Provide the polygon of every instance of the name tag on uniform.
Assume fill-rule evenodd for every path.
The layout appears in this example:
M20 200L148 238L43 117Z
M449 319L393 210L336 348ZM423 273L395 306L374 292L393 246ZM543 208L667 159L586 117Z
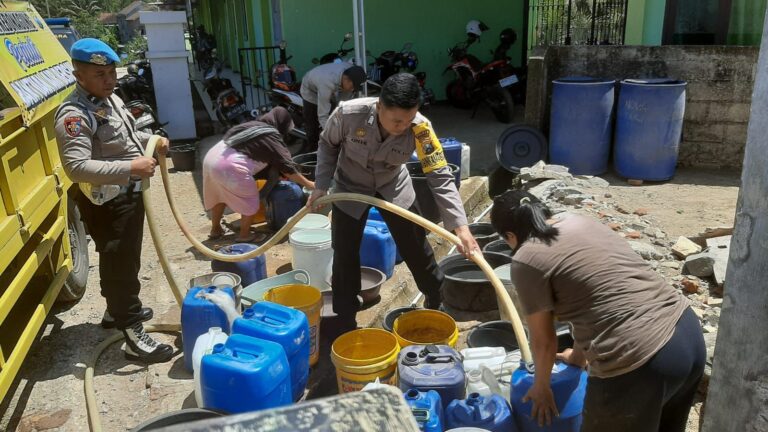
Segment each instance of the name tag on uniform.
M412 127L415 139L415 145L418 159L421 163L422 169L424 173L428 173L448 165L441 145L436 135L430 126L425 122L416 125Z

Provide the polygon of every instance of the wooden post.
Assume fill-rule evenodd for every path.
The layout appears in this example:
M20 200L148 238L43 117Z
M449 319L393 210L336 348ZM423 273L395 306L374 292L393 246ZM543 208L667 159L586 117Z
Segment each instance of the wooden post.
M734 229L725 283L725 296L720 320L709 392L705 408L703 432L749 432L768 431L768 138L768 41L768 23L764 28L752 100L750 120Z

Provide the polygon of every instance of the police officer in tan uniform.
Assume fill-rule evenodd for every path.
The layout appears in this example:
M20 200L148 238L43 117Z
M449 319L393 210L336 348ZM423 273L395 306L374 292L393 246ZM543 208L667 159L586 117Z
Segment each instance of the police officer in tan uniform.
M77 81L76 89L58 109L55 119L55 130L64 169L73 181L79 183L82 193L77 195L77 203L85 223L98 251L101 293L106 298L107 310L101 325L107 328L115 327L125 333L125 358L151 363L168 361L172 356L173 350L169 345L160 344L144 331L143 322L152 318L152 309L143 307L139 299L140 283L138 275L140 269L144 218L144 208L140 189L141 179L154 175L157 160L142 155L150 135L136 130L133 118L120 98L113 94L116 81L116 64L120 59L109 46L97 39L85 38L74 43L70 52ZM164 155L168 148L168 139L162 138L156 150Z
M381 198L416 213L415 193L405 164L416 149L429 186L438 205L446 229L454 231L461 241L460 251L467 255L480 251L468 228L463 205L441 147L427 118L418 113L422 95L417 80L412 74L401 73L392 76L383 84L380 97L357 99L341 103L331 116L320 138L316 176L316 188L307 203L311 207L316 199L325 195L333 178L336 192L350 192ZM359 249L370 205L358 202L338 202L333 204L332 239L334 252L332 282L334 311L337 315L332 322L325 322L324 328L329 339L356 328L356 314L360 307L357 296L361 288ZM409 268L420 291L425 294L425 307L435 309L441 306L440 286L443 278L423 228L389 212L381 211L383 216L403 258Z

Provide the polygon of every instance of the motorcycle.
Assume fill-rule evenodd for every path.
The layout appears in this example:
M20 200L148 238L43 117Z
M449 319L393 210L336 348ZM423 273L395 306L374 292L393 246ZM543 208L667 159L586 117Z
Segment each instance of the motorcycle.
M153 108L149 105L139 100L134 100L126 104L126 106L135 121L135 128L141 131L165 137L169 136L163 127L169 123L161 123L158 118Z
M214 61L216 58L216 42L214 37L206 32L202 26L198 26L194 39L194 47L196 55L196 58L199 70L206 71L210 69L214 65Z
M350 60L347 57L350 52L354 51L354 48L345 48L345 44L352 40L352 33L346 33L337 51L335 52L331 52L324 54L321 58L312 58L312 63L317 65L322 64L335 63L339 63Z
M369 64L367 85L368 84L369 95L378 94L381 89L381 85L391 76L402 71L413 73L418 65L418 57L416 53L411 51L412 43L406 43L399 52L391 50L385 51L377 57ZM418 80L423 94L423 99L422 108L428 107L434 100L434 95L431 89L425 88L426 76L426 72L418 72L414 74Z
M449 50L452 62L444 71L454 71L456 78L446 86L446 94L449 101L454 107L465 109L474 108L472 115L473 119L481 101L488 104L497 120L503 123L508 123L512 121L514 102L511 90L519 91L522 86L520 78L510 63L506 54L516 39L516 34L513 29L503 29L500 35L500 44L493 53L495 58L485 65L476 57L468 53L468 48L479 39L479 33L473 32L468 32L468 39L464 42L458 44Z
M272 107L282 106L288 111L292 118L294 127L290 133L289 141L285 144L290 148L296 146L303 148L306 141L306 134L303 129L304 124L303 111L303 100L299 92L301 84L296 78L296 74L294 68L287 63L293 56L286 56L286 45L284 41L280 45L280 56L278 60L270 69L270 89L267 93Z
M148 60L136 60L127 66L126 70L126 74L118 79L115 92L119 97L125 101L141 100L147 103L152 107L156 107L156 103L153 84L153 79L151 65Z
M229 79L220 77L221 64L214 58L214 63L206 72L203 79L203 86L206 92L213 104L214 111L219 122L224 126L228 128L234 125L246 122L251 120L256 116L254 112L250 111L247 106L244 99L234 87Z

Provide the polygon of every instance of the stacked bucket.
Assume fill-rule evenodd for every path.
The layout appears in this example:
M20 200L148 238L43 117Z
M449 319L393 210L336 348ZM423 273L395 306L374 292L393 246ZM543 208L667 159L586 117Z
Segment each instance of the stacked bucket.
M685 102L685 82L672 79L629 79L619 82L618 103L615 96L616 81L585 77L569 77L553 81L552 104L550 123L550 163L567 166L573 175L599 175L606 172L613 142L613 164L618 174L629 179L656 181L668 180L674 176L682 130Z

